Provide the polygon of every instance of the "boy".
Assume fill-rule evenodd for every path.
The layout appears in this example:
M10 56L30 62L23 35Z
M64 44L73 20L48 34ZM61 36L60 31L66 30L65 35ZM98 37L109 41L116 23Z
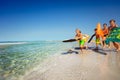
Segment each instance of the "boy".
M94 35L96 36L96 41L95 39L96 45L95 51L96 50L98 50L98 46L101 42L100 41L100 36L97 32L97 29L96 28L94 29L95 33Z
M110 25L108 28L109 33L110 35L110 33L113 29L117 27L117 26L115 22L117 22L113 19L109 21ZM118 42L114 42L113 40L113 44L116 49L116 51L120 51L120 44Z
M79 41L80 49L83 54L83 50L82 50L84 46L85 42L85 39L84 41L83 36L80 30L78 29L76 29L76 32L75 39Z
M108 30L107 25L105 22L103 25L103 29L102 29L104 37L103 35L102 40L103 47L105 47L106 46L105 41L108 34Z

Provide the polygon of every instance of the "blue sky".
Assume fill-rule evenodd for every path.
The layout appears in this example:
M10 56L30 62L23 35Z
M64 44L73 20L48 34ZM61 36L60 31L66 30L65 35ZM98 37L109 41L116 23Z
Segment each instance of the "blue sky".
M120 1L118 0L73 0L0 0L0 41L21 41L28 40L26 41L41 40L62 40L72 38L74 38L75 33L75 29L78 28L82 31L82 33L91 35L93 33L93 29L95 28L97 23L100 22L101 24L106 23L109 25L109 20L111 19L115 19L118 25L120 25L120 4L119 6Z

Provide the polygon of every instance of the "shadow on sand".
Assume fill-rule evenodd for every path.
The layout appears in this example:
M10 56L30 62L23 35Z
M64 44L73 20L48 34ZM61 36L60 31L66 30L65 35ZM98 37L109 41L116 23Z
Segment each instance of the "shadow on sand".
M82 48L87 50L88 49L100 54L105 55L106 55L108 54L104 52L106 51L102 49L97 50L93 49L95 48L93 47L84 48L86 47ZM76 47L73 49L77 50L80 50L80 47ZM109 51L108 49L107 51ZM110 51L111 51L111 50L110 49Z
M101 50L96 50L92 49L92 51L93 51L100 54L105 55L107 55L107 53L100 49Z
M94 47L90 47L86 48L82 48L87 50L88 49L100 54L104 55L108 55L107 54L104 50L101 49L95 50ZM79 54L79 52L77 51L72 50L71 49L69 50L66 52L60 54L66 55L64 54L71 54L76 53L74 54ZM80 47L76 47L73 49L77 50L80 50Z
M94 49L94 47L86 47L88 48L84 47L82 49L87 49L85 50L90 49ZM73 48L76 50L79 50L82 48L78 47Z
M62 53L63 55L68 54L73 54L71 53L79 54L79 52L71 50L68 51L64 53Z

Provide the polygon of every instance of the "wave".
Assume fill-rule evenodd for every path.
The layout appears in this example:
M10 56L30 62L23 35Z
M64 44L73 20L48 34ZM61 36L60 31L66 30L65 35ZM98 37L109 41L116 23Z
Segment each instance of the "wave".
M28 42L0 42L0 45L10 45L21 44L26 44Z

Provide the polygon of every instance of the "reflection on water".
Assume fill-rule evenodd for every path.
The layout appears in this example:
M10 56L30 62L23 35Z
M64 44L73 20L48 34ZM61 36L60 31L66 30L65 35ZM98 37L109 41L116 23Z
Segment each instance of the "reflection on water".
M100 70L99 75L100 77L101 75L102 79L111 80L110 78L119 78L120 79L119 75L120 73L120 65L119 67L120 61L120 54L119 54L115 52L108 52L108 54L104 56L98 54L98 61L100 62L99 67L99 72Z
M103 60L99 66L101 75L105 75L108 71L108 59L109 55L105 55L107 56L104 56Z
M114 52L115 51L110 52L104 51L108 54L106 55L105 55L98 53L92 51L91 53L90 51L86 54L80 54L81 66L83 67L83 71L86 67L90 69L89 70L87 73L88 73L87 75L90 80L95 80L101 78L101 80L111 80L116 79L114 80L119 80L120 78L119 73L120 75L120 53Z

